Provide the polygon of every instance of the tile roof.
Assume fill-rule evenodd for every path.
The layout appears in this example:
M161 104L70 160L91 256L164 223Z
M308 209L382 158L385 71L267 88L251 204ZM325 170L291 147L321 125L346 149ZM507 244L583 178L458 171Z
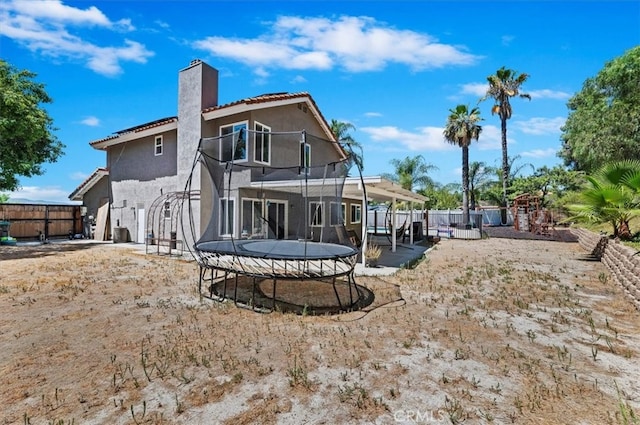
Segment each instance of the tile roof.
M320 111L316 103L309 93L305 92L290 93L286 92L279 92L277 93L269 93L242 99L225 104L211 107L204 109L202 113L217 111L239 105L252 105L293 99L308 100L318 114L318 117L329 132L330 126ZM90 142L90 146L116 139L126 134L140 132L177 121L179 118L174 116L161 119L126 129L118 131L111 135L101 139Z
M277 93L270 93L242 99L228 103L223 105L219 105L207 108L201 112L204 113L223 109L242 104L250 104L265 103L273 101L286 100L298 98L309 98L316 107L315 103L311 97L307 92L290 93L286 92L279 92Z
M248 105L278 101L296 99L300 99L309 100L317 112L319 117L327 128L330 128L329 124L321 112L312 96L307 92L297 92L295 93L281 92L269 93L242 99L222 105L219 105L207 108L201 112L204 113L215 111L243 104Z
M89 176L69 195L68 199L74 200L73 198L77 196L90 189L99 179L101 177L108 174L108 169L103 167L99 167Z
M114 134L101 139L90 142L90 145L93 145L110 140L115 139L125 134L130 133L135 133L147 130L152 128L157 127L177 121L179 118L174 116L160 119L147 123L122 130L115 132Z

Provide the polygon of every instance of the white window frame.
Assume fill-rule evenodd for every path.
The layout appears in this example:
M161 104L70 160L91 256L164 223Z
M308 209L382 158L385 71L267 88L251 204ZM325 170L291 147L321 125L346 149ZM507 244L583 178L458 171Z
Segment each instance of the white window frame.
M350 214L351 212L350 223L353 224L358 224L362 222L362 205L353 203L350 206Z
M256 132L254 134L254 161L261 164L270 165L271 161L271 152L272 154L271 145L271 128L261 123L256 121L254 124L254 128ZM267 159L264 158L265 154L265 140L266 138L267 154ZM258 149L260 146L262 154L260 159L258 153Z
M219 207L220 214L219 223L219 233L221 237L232 237L235 233L235 198L232 197L228 198L220 198ZM231 203L231 210L229 215L229 206ZM224 203L227 207L222 207ZM225 210L228 214L223 214Z
M165 220L171 219L171 202L169 201L165 201L163 207L163 215Z
M220 126L219 131L220 139L219 143L220 161L223 162L232 162L239 163L248 161L249 144L248 131L248 120ZM246 145L245 147L244 158L237 159L233 158L238 140L236 139L241 135L240 130L243 129L242 135ZM228 159L224 157L224 152L223 147L226 140L225 135L233 134L232 146L231 147L232 157ZM231 129L231 133L223 133L223 129Z
M154 156L161 156L163 153L163 136L161 135L155 137L154 150Z
M309 201L309 223L310 227L323 227L325 222L324 218L325 214L324 201ZM318 206L320 214L317 214Z
M334 227L343 226L346 222L346 203L342 202L341 203L332 201L330 204L330 226ZM334 210L338 204L340 207L340 217L334 214ZM335 220L336 218L340 218L336 224Z
M300 162L301 174L309 174L311 165L311 144L300 142Z
M251 211L252 215L251 219L251 223L253 226L253 208L255 204L260 204L260 215L264 217L265 202L261 199L255 198L242 198L241 203L241 226L244 226L245 215L245 211L244 206L246 201L251 203ZM241 228L241 237L260 238L264 238L265 234L264 223L260 223L260 229L250 228L252 229ZM257 229L258 233L253 232Z

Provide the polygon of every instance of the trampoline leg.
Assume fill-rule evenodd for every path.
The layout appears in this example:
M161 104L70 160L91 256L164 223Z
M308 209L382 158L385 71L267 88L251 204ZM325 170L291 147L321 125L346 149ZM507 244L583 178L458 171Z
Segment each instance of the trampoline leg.
M235 277L234 298L234 304L237 305L237 299L238 281L238 275L239 274L235 273Z
M352 307L354 304L353 299L352 280L351 275L348 275L347 279L349 288L350 302ZM354 283L355 285L355 282Z
M201 296L202 292L202 289L203 273L204 272L202 266L199 266L199 277L198 288L198 292Z
M224 274L224 280L223 289L222 300L224 300L226 299L227 287L227 281L228 271L225 271Z
M277 280L275 277L273 280L273 285L272 304L272 312L275 311L276 303L276 284Z
M335 294L341 310L342 310L342 304L336 286L336 280L335 276L332 280L332 283L334 291Z
M253 277L252 280L252 297L250 301L250 304L253 310L255 311L255 303L256 285L256 277Z

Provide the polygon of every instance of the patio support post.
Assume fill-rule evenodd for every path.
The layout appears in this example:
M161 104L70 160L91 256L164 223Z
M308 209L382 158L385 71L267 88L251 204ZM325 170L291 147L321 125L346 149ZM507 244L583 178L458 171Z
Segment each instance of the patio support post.
M391 251L395 253L396 251L397 244L396 237L397 219L396 214L396 198L395 195L392 199L392 216L391 233L392 247Z
M410 224L409 225L409 237L410 245L413 245L414 241L413 233L413 227L414 217L413 213L414 213L413 207L413 203L411 200L409 204L410 209L409 220Z
M367 249L368 241L368 231L367 227L368 221L368 207L364 187L361 187L362 194L361 207L361 244L361 256L362 266L365 267L366 265L365 253ZM374 221L374 229L376 225ZM361 183L358 184L361 185Z

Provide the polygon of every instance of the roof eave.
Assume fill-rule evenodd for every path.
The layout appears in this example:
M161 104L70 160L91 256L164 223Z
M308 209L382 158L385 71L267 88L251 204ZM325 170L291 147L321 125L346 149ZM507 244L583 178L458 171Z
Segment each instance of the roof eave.
M74 201L83 201L83 196L103 177L109 174L108 170L103 168L99 168L87 179L76 188L68 197L69 200Z
M94 149L101 150L105 150L109 147L123 143L166 132L176 130L178 125L177 120L164 124L139 131L135 131L115 136L111 138L90 142L90 144Z

